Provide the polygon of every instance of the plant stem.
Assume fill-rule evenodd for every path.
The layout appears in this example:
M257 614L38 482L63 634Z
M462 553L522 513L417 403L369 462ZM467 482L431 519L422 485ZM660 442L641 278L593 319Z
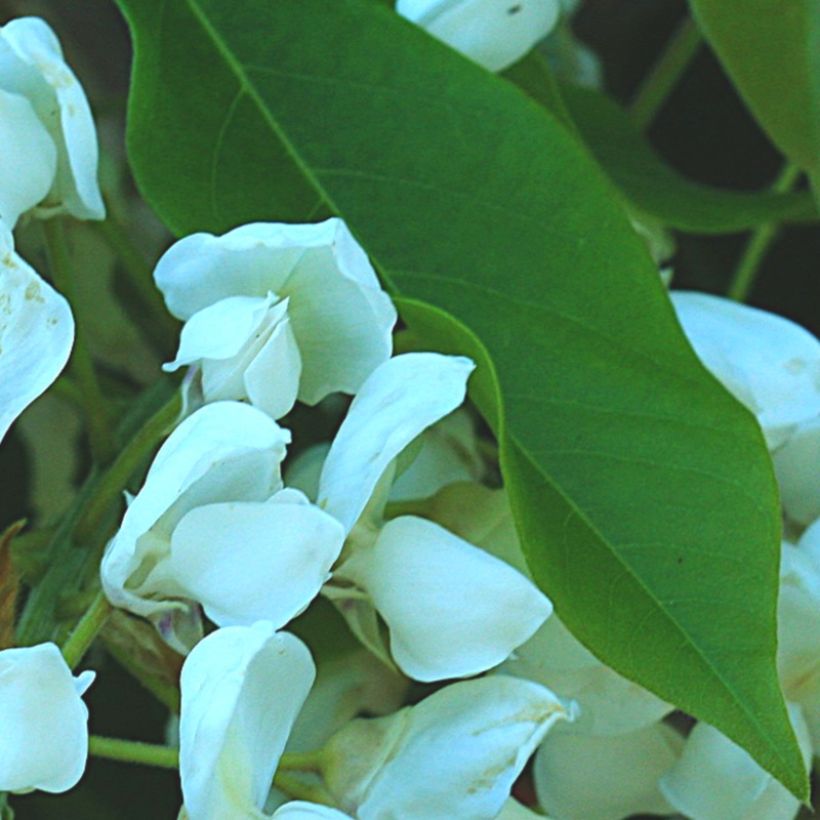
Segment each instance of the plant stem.
M68 665L73 669L80 662L106 621L111 611L111 607L102 590L100 590L73 630L62 648L62 653Z
M63 224L59 218L43 221L47 253L54 284L70 303L76 317L76 330L74 346L69 366L79 388L87 423L92 454L96 463L103 464L109 460L114 452L110 421L103 394L99 384L85 336L86 322L74 293L73 281L74 273Z
M93 756L107 759L140 764L170 769L178 769L179 761L179 750L169 746L90 735L89 741L89 754Z
M781 224L772 222L760 226L754 231L741 256L735 271L727 293L728 297L739 302L744 302L753 286L760 268L772 244L781 230ZM801 169L787 161L770 189L776 193L786 193L791 189L801 174Z
M687 69L702 42L702 36L698 27L691 17L687 17L675 32L656 63L642 83L630 106L630 112L635 123L642 129L647 128L664 104L668 96Z
M143 426L119 454L104 475L101 476L98 486L79 516L75 531L75 540L82 543L93 538L111 506L120 496L126 487L129 479L142 462L174 424L181 410L181 395L177 390L173 395Z
M138 315L144 317L143 328L150 341L157 345L163 350L173 350L178 334L177 324L165 307L161 294L154 284L151 266L131 238L126 228L117 217L111 205L107 203L107 217L104 221L94 223L97 230L118 258L127 276L134 299L137 303Z

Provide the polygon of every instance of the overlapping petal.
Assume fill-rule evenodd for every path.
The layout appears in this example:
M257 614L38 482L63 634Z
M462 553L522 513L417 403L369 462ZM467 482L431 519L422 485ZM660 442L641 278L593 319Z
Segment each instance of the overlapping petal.
M141 615L158 617L170 611L185 609L183 604L168 600L169 596L179 595L183 592L167 567L173 531L184 516L197 507L230 501L264 501L282 487L279 468L291 436L261 411L238 402L219 402L200 409L180 424L159 450L141 489L128 508L118 531L107 548L101 567L103 586L111 602Z
M258 620L270 621L278 629L306 608L330 576L330 569L341 551L345 535L341 525L295 490L283 490L264 503L244 502L207 505L192 510L180 521L173 534L167 570L184 596L200 602L209 618L220 626L252 623Z
M31 647L7 649L0 652L0 791L29 791L35 789L56 793L67 791L79 781L85 769L88 750L88 711L81 697L95 678L93 672L86 672L77 677L73 675L56 645L46 643Z
M56 149L56 168L48 195L43 205L47 209L66 212L80 219L103 219L105 211L97 180L98 148L94 121L83 89L64 59L58 39L45 20L33 17L23 17L11 21L0 29L0 89L21 95L30 102L40 121L48 132Z
M69 357L74 338L74 321L68 303L29 266L14 250L11 237L0 223L0 442L18 415L35 399L46 390L62 371Z
M672 768L660 778L660 789L674 809L695 820L792 820L799 808L799 800L754 761L748 753L710 725L700 721L687 738L682 755ZM806 764L811 760L811 742L799 707L789 704L789 714Z
M53 141L26 98L20 95L2 90L2 81L0 78L0 143L3 147L0 157L0 222L13 229L21 214L31 209L45 198L51 187L57 168L57 153Z
M537 796L542 807L557 820L616 820L638 814L668 814L673 810L659 790L658 779L677 761L683 742L682 737L661 722L629 733L606 736L556 732L548 736L537 752L533 771Z
M251 626L219 629L197 644L184 663L181 679L180 771L185 808L191 820L224 820L228 818L259 818L290 731L314 680L315 670L309 651L300 640L287 633L277 633L271 623L259 622Z
M207 321L218 335L229 332L221 327L224 318L216 306L225 300L241 297L267 298L270 293L287 300L287 315L301 365L298 398L312 405L335 390L353 394L372 371L390 356L396 313L388 296L384 293L367 258L342 221L334 218L318 224L294 225L275 223L255 223L239 227L220 237L198 233L182 239L169 249L156 266L155 279L172 313L187 322L205 322L198 314L208 310ZM249 376L257 394L264 385L263 375L275 375L279 362L266 347L267 357L251 356L253 368L264 372Z
M788 438L784 444L773 453L773 460L780 490L782 505L787 516L796 523L805 526L810 524L820 516L820 415L800 425Z
M770 448L780 446L800 423L820 415L820 342L808 331L785 318L723 298L702 293L678 291L670 294L679 319L690 342L706 367L743 403L756 415Z
M318 498L318 504L340 521L349 532L367 505L381 476L394 459L425 429L452 411L464 401L467 381L475 365L469 359L432 353L409 353L391 358L375 370L359 390L331 446L322 469Z
M491 71L501 71L524 56L553 29L560 16L561 6L558 0L519 0L515 2L501 2L494 0L397 0L396 7L397 12L423 27L431 34Z
M362 820L399 816L405 820L435 820L447 817L467 817L477 820L496 818L509 798L511 787L534 751L557 721L573 719L575 709L538 684L501 675L447 685L416 705L386 718L353 721L329 742L325 777L340 807Z
M530 581L513 568L430 521L404 515L385 524L373 546L358 548L336 573L338 577L352 582L367 593L390 630L390 649L395 662L409 676L422 682L475 675L500 663L542 625L552 611L551 603Z

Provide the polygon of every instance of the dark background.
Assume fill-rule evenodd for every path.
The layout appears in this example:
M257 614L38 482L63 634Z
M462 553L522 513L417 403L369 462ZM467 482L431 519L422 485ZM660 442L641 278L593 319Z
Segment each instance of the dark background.
M669 163L693 180L740 190L767 187L778 174L783 160L747 112L711 52L703 46L648 132L656 148ZM86 87L96 113L110 121L124 121L130 54L127 30L111 0L0 0L0 23L16 16L36 14L45 17L61 37L69 62ZM602 58L606 88L621 103L627 103L687 11L683 0L587 0L574 20L575 33ZM92 759L82 784L69 794L55 797L39 794L13 799L19 820L106 820L111 817L126 820L174 820L181 801L175 773ZM813 286L820 266L820 227L788 228L780 234L762 268L749 301L799 322L817 334L820 330ZM158 742L163 742L166 711L110 660L100 656L98 681L88 695L93 733ZM715 237L678 236L674 286L724 293L747 235ZM27 476L25 453L13 430L0 449L0 530L18 516L26 504ZM107 135L109 152L122 152L122 133L115 128Z

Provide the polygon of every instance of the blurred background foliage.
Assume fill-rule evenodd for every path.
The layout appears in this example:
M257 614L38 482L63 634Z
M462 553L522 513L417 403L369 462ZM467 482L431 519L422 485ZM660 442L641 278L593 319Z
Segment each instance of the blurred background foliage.
M88 91L98 122L103 149L102 184L135 238L143 240L146 259L152 264L171 239L139 203L124 165L124 119L130 58L128 32L112 0L0 0L0 22L22 15L42 15L59 34L69 61ZM736 190L767 188L776 178L784 162L742 104L709 48L702 46L649 129L648 136L658 152L673 167L692 180ZM584 0L573 20L573 33L601 59L605 90L618 102L627 104L687 14L685 0ZM52 406L37 406L13 429L0 450L0 530L24 514L43 519L59 511L62 498L82 474L75 448L48 446L38 454L28 443L35 439L60 441L77 435L70 405L51 399ZM181 801L175 773L92 759L82 784L63 797L35 794L13 800L19 820L175 818ZM791 318L819 334L820 321L811 295L820 257L820 227L783 228L763 264L748 302ZM166 709L99 649L91 660L100 677L88 697L93 733L162 743L167 730ZM127 393L159 376L157 353L147 353L117 309L112 293L117 293L116 264L106 248L89 240L86 300L95 307L113 339L98 355L111 367L112 381ZM724 294L749 234L703 236L677 234L673 286ZM38 255L37 238L22 237L21 245L31 242L30 254Z

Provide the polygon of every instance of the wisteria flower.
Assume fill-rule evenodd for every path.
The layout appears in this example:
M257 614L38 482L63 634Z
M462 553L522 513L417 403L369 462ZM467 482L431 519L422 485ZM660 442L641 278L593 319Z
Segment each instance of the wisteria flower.
M97 180L98 148L94 121L83 89L64 59L58 39L46 22L36 17L23 17L9 22L0 29L0 113L0 134L3 138L4 150L0 165L0 216L11 228L22 213L37 206L44 215L65 212L79 219L103 219L105 211Z
M271 623L260 622L250 626L219 629L197 644L184 663L181 678L180 772L185 810L191 820L225 820L229 818L260 818L280 758L293 725L314 681L315 668L307 647L293 635L277 632ZM292 808L273 816L298 817Z
M219 402L200 409L178 426L157 453L143 486L129 506L118 531L108 546L101 565L102 586L113 604L153 620L170 643L183 652L198 638L198 621L191 622L190 592L185 585L186 572L179 572L172 560L172 537L187 513L201 506L241 500L265 501L281 489L280 466L291 436L265 414L255 408L236 402ZM204 594L199 600L208 608L210 601ZM218 540L220 532L211 532L211 536ZM205 550L208 545L207 539L201 546Z
M185 322L176 359L164 367L169 370L196 363L200 369L205 401L225 399L246 400L278 419L289 411L297 399L313 405L332 392L355 393L370 373L391 355L396 312L388 296L383 292L367 257L341 220L334 218L318 224L295 225L262 222L241 226L220 237L201 233L182 238L161 257L154 277L172 314Z
M74 321L67 301L49 285L15 252L11 235L0 223L0 442L19 414L51 385L67 363L74 341Z
M363 642L384 657L376 612L389 628L390 653L401 670L415 679L426 681L474 675L499 663L537 630L551 612L551 604L536 587L516 570L431 521L410 515L383 522L384 505L389 495L394 459L427 428L462 403L473 364L467 359L429 353L416 353L395 357L375 371L356 396L323 464L317 504L342 524L349 539L339 565L334 571L333 585L325 588Z
M480 820L497 817L508 799L513 784L538 745L558 721L574 719L576 709L539 684L504 676L495 676L447 685L416 705L384 718L354 720L333 737L324 751L324 779L340 808L361 820L395 817L411 820L465 817Z
M0 791L26 792L36 789L54 793L65 792L78 783L85 769L88 751L88 710L81 697L94 680L94 672L86 671L75 678L57 646L52 643L44 643L37 646L0 650Z
M501 71L523 57L553 29L561 14L560 0L397 0L396 12L427 30L430 34L491 71Z

